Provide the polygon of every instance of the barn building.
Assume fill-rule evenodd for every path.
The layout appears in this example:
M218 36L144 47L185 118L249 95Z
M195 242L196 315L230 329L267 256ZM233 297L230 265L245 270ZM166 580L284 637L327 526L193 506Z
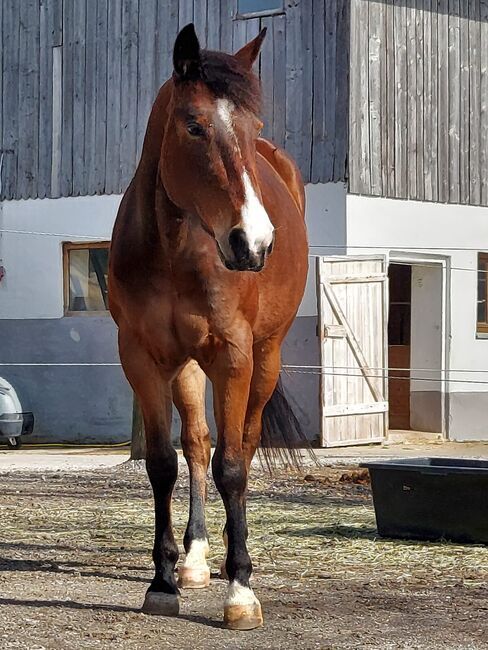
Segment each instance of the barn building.
M204 46L233 52L267 26L268 32L258 66L264 89L264 134L293 154L305 179L310 247L310 275L305 297L283 350L286 383L308 435L326 446L382 441L390 429L426 431L454 440L488 440L488 4L485 0L25 0L0 2L0 364L0 373L16 387L25 406L36 415L36 440L110 443L129 439L133 399L118 362L115 327L107 311L106 277L109 239L119 201L133 174L140 153L147 118L158 89L171 73L172 45L179 28L193 21Z

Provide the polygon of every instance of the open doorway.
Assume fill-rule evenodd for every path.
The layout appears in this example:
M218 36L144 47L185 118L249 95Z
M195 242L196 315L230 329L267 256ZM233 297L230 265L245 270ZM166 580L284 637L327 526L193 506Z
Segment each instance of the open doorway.
M443 381L445 351L444 266L437 261L431 263L426 261L411 262L391 262L389 268L388 365L389 369L389 428L445 434L445 395Z

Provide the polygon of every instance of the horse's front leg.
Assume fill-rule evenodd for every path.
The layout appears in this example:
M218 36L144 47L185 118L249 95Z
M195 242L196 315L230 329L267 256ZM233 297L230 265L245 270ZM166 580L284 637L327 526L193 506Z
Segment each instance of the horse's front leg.
M260 604L250 586L250 578L252 571L252 564L247 548L246 498L248 471L243 448L243 431L253 367L251 333L246 331L239 341L228 345L220 352L211 370L211 377L214 388L215 414L218 428L218 440L212 463L214 480L223 500L226 512L226 526L228 541L226 568L229 581L228 593L224 605L224 622L227 627L233 629L252 629L261 625L263 621Z
M206 560L209 550L208 539L205 522L205 505L207 486L206 480L211 450L209 432L205 416L205 375L196 361L190 361L182 370L173 383L173 400L179 411L182 422L181 440L184 455L188 464L190 477L190 508L189 519L184 538L184 544L186 555L183 565L179 568L178 583L181 588L202 588L208 586L210 581L210 569Z
M155 575L148 589L142 609L145 613L175 616L179 613L179 591L176 584L174 572L178 556L178 548L174 538L171 519L171 500L178 469L177 455L171 443L171 416L172 402L170 382L162 376L157 366L151 357L136 339L119 334L119 348L121 360L125 373L135 392L143 414L146 442L146 468L153 491L155 512L155 529L153 555Z

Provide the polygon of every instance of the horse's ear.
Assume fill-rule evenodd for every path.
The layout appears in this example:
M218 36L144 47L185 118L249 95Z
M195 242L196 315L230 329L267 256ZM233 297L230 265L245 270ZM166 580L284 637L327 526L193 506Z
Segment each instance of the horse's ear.
M174 47L173 56L174 71L179 78L183 79L199 77L200 71L200 45L192 22L181 29L176 39Z
M234 55L244 66L250 70L258 56L264 39L266 35L267 29L265 26L258 35L258 36L238 50Z

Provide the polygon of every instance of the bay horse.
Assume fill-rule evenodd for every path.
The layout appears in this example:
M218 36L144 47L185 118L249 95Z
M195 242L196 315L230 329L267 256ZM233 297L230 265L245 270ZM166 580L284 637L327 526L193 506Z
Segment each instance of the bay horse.
M226 510L227 556L225 566L229 584L224 606L224 624L230 629L251 629L263 624L261 606L249 584L252 566L247 549L246 496L249 467L261 439L280 434L287 443L287 417L292 413L278 385L281 344L295 316L304 291L308 264L308 248L304 217L304 187L296 165L285 152L260 136L260 84L252 69L265 35L265 30L233 55L201 49L192 23L179 32L174 47L172 77L161 87L150 115L139 165L119 207L110 250L109 308L118 327L119 352L123 369L142 408L147 448L146 467L153 490L155 507L154 576L145 597L143 612L170 616L179 614L179 588L199 588L209 585L208 544L204 514L207 472L211 453L204 398L206 376L212 382L218 439L212 461L213 476ZM182 420L181 443L190 471L190 516L184 539L186 557L175 581L175 566L179 556L171 525L171 500L178 469L177 455L171 443L171 409L174 401Z

